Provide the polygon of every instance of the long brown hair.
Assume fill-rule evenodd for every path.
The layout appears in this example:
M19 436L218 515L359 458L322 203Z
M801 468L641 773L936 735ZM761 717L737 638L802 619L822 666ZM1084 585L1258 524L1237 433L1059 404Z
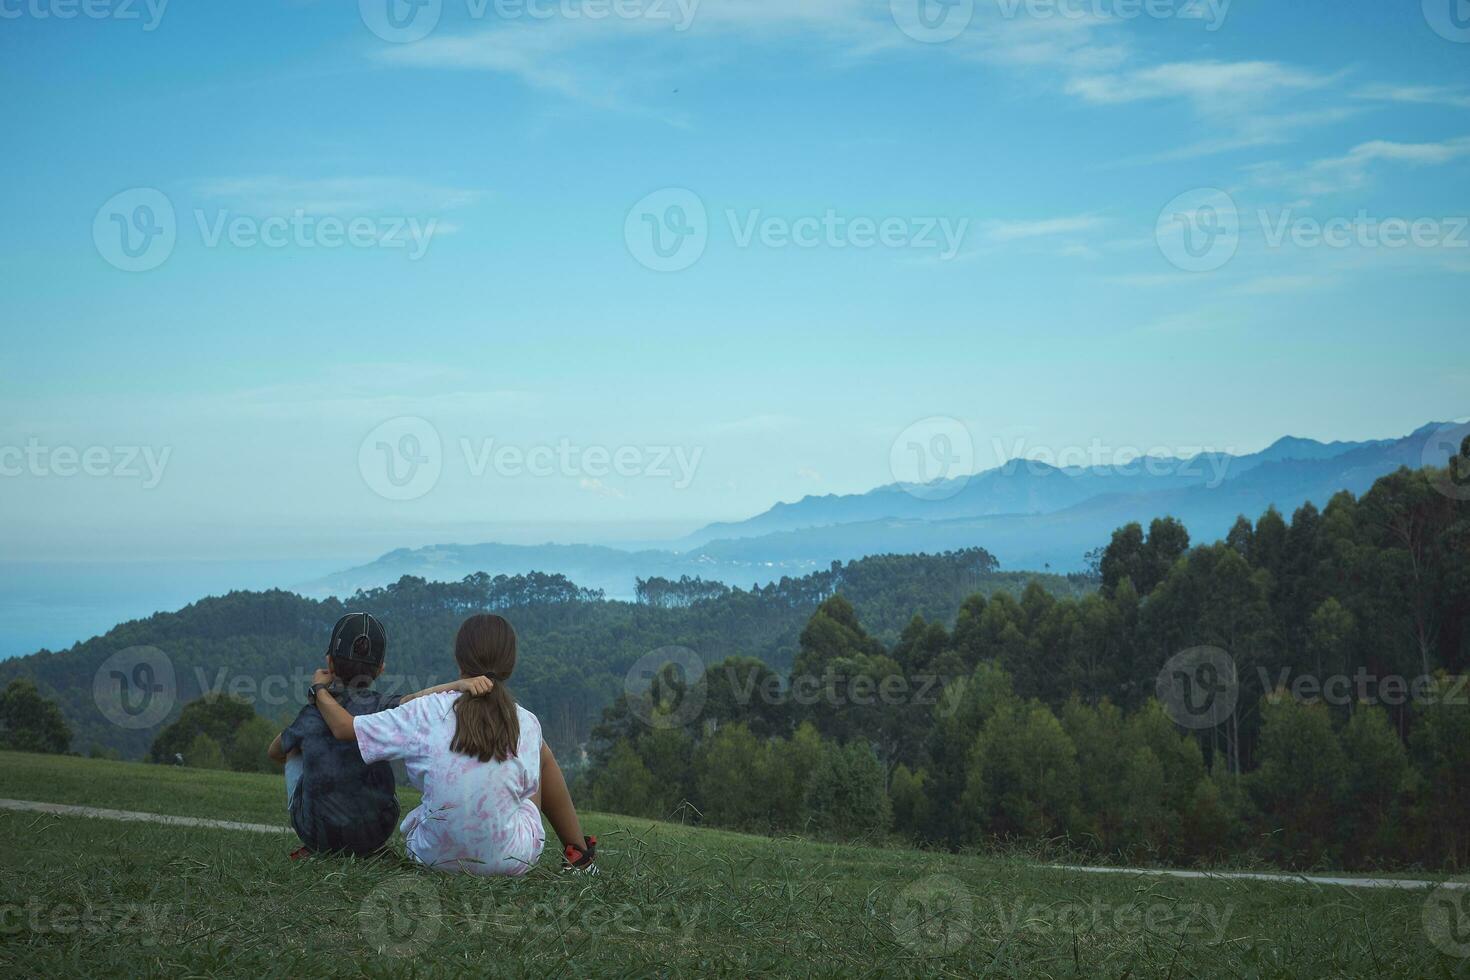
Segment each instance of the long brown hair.
M495 683L488 695L474 697L464 693L455 701L456 731L450 747L453 751L472 756L483 762L508 760L516 753L519 743L519 725L515 701L506 684L515 667L517 652L516 634L510 623L499 615L482 614L469 617L461 626L455 639L455 658L463 676L486 676Z

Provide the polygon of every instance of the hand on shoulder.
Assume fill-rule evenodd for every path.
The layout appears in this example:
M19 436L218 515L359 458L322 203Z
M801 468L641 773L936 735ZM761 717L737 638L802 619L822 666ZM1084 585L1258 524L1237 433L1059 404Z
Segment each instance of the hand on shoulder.
M456 685L457 690L471 697L488 695L494 688L494 681L484 676L474 676L476 677L461 678Z

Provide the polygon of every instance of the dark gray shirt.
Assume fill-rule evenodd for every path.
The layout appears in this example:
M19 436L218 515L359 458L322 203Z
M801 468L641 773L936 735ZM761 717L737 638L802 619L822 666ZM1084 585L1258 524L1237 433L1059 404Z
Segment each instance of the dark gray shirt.
M303 766L301 781L290 803L291 822L299 837L311 850L369 855L382 847L391 835L400 817L393 771L388 763L365 764L355 741L336 740L315 704L307 704L280 737L283 752L301 750ZM367 689L338 693L338 701L353 716L369 715L397 706L402 698ZM325 690L319 696L331 696Z

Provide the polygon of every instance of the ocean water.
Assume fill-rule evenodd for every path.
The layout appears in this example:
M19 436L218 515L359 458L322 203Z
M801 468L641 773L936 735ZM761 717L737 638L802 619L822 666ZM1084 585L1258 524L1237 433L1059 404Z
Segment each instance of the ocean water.
M118 623L184 607L197 599L238 589L289 588L353 564L350 559L324 559L183 561L179 560L90 562L84 561L0 561L0 659L29 654L43 648L57 650L105 632Z

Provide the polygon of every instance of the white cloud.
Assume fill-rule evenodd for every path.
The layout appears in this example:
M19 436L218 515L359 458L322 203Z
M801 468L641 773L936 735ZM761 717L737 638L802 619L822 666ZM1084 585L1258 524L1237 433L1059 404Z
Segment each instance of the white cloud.
M413 44L371 47L371 56L380 62L407 67L487 71L511 76L533 88L599 107L655 114L642 103L654 89L649 80L667 81L683 59L702 64L729 57L732 41L769 45L800 41L807 56L825 53L847 60L888 54L915 57L950 57L1005 66L1095 71L1113 70L1127 58L1128 46L1112 31L1121 21L1102 16L1018 16L1001 0L978 0L966 30L944 45L922 44L899 30L888 3L868 0L667 0L641 7L646 16L515 18L496 17L494 5L456 34L445 28Z
M626 499L626 495L621 491L604 483L601 479L581 477L578 484L580 489L597 495L614 499Z
M1032 220L993 221L985 224L985 233L990 240L1000 242L1091 232L1103 227L1103 219L1091 214Z
M482 191L433 184L406 178L349 176L305 179L272 175L208 178L194 182L199 195L246 211L275 214L289 214L299 209L310 213L357 214L392 212L403 214L435 213L470 206L482 196Z
M1470 137L1461 137L1439 142L1414 144L1377 140L1360 143L1341 156L1320 159L1301 169L1293 169L1276 162L1261 164L1251 168L1258 183L1268 186L1281 186L1305 195L1320 195L1359 188L1368 183L1376 164L1396 164L1412 166L1438 166L1470 154Z
M1354 93L1354 97L1361 100L1417 104L1442 105L1470 109L1470 95L1465 90L1441 86L1417 85L1419 86L1376 84L1362 87Z
M1329 277L1310 275L1279 275L1260 277L1241 285L1239 292L1248 295L1278 295L1328 287L1337 281Z
M1125 164L1172 162L1294 140L1304 128L1338 122L1360 112L1362 108L1322 102L1335 96L1331 85L1340 78L1271 61L1198 61L1168 63L1120 72L1078 75L1067 82L1065 91L1092 106L1115 107L1146 102L1182 101L1187 104L1207 127L1207 134L1170 149L1119 162ZM1315 99L1317 104L1291 104L1300 99Z
M1187 98L1206 114L1235 112L1247 104L1255 104L1277 95L1320 88L1332 81L1330 77L1273 62L1259 61L1242 62L1197 61L1170 63L1119 73L1078 77L1068 83L1065 91L1093 104L1117 104L1148 100Z

